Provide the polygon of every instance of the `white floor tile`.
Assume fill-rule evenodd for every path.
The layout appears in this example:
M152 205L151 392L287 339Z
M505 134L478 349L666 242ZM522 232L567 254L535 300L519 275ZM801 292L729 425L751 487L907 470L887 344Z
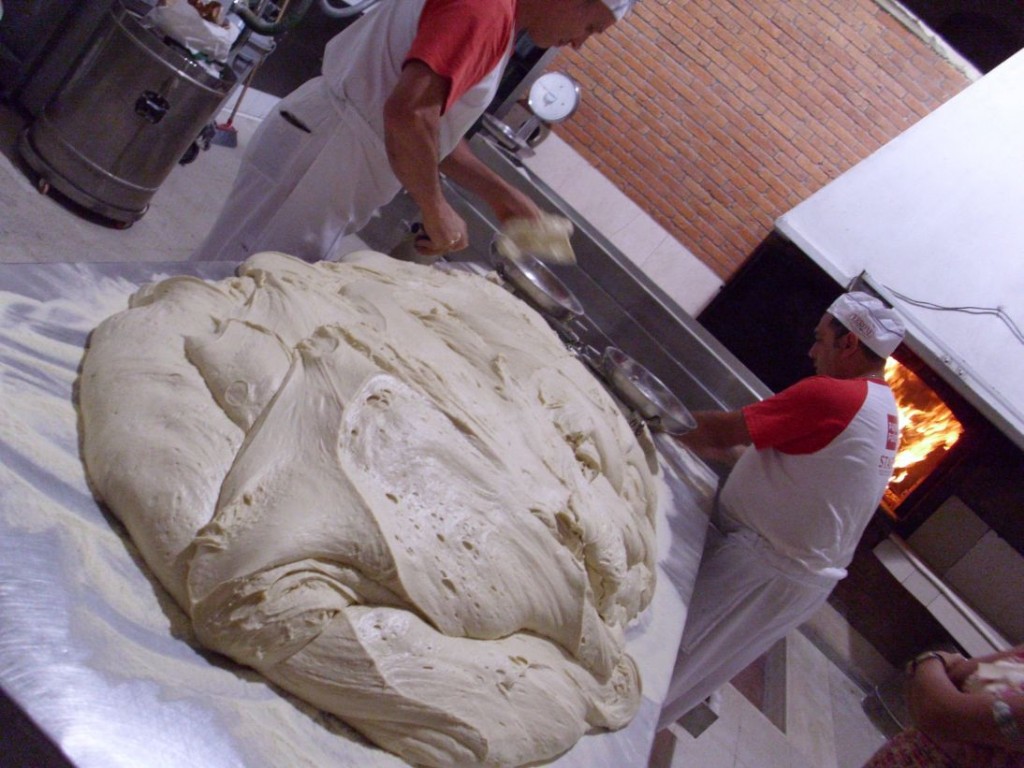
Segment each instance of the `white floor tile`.
M751 706L732 687L728 686L723 690L723 700L719 720L714 723L696 739L680 728L677 732L677 744L671 767L678 768L733 768L736 760L736 751L739 738L742 708Z
M561 194L568 184L586 168L590 167L583 157L556 135L552 134L535 148L536 153L532 158L528 158L523 162L554 191Z
M667 236L642 265L644 272L671 297L681 307L691 315L697 315L714 297L722 286L722 282L713 271L700 261L679 242Z
M799 751L813 763L823 768L833 768L836 764L835 746L833 738L834 727L829 676L831 665L825 656L799 632L793 632L787 639L787 670L786 729L789 740Z
M868 641L853 628L831 604L827 603L799 629L819 647L831 649L830 654L832 660L840 659L844 672L855 676L855 680L866 690L890 680L897 670Z
M239 97L241 93L241 85L231 93L217 118L221 122L226 122L234 109L236 113L236 122L240 116L258 120L266 116L277 103L279 98L270 94L250 88L245 93L239 102Z
M251 120L241 119L236 122L239 144L231 148L215 144L200 153L191 164L174 166L151 200L148 212L128 228L122 229L94 219L69 206L58 194L43 196L36 191L34 174L23 172L21 157L13 145L7 143L4 160L0 165L0 199L4 212L0 226L0 262L155 261L186 260L199 244L212 224L232 184L245 143L257 123ZM0 107L6 137L15 135L21 121L12 109Z
M604 233L608 239L638 266L642 268L651 255L670 237L658 224L637 207L633 218L617 231L608 231Z
M739 737L736 747L737 763L750 766L762 766L766 768L791 768L793 756L793 746L787 739L787 735L778 730L773 723L754 707L749 705L742 708Z
M885 742L886 738L874 725L865 713L862 704L865 694L834 667L829 670L834 749L837 768L860 768L869 757Z
M696 739L679 727L671 768L717 768L724 765L733 768L858 768L887 738L866 713L862 705L866 693L834 664L801 632L796 631L787 636L787 669L789 677L786 732L781 731L733 686L723 687L720 718Z

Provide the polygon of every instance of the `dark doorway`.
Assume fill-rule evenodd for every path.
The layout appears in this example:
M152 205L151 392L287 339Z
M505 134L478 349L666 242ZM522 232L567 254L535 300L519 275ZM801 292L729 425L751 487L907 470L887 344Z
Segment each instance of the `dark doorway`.
M1024 47L1024 3L1019 0L903 0L903 4L960 54L982 72L987 73Z
M320 75L325 46L336 34L354 22L357 17L337 19L329 17L322 12L319 3L314 3L297 26L278 38L276 46L253 76L252 88L282 98L308 80Z

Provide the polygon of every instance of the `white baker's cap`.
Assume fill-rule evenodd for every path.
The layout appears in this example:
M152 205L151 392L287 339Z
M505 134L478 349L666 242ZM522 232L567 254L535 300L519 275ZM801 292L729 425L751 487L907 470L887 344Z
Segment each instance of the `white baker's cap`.
M842 295L834 301L827 311L877 355L884 358L889 356L899 346L905 335L904 323L893 309L888 307L879 299L865 292L853 291Z
M616 21L620 21L632 8L636 4L637 0L601 0L614 15Z

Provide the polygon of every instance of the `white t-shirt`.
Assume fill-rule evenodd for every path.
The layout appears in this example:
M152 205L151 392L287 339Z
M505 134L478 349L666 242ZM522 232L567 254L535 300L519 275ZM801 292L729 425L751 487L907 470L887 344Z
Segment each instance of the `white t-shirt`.
M424 61L436 72L450 80L453 90L442 114L439 127L439 153L442 158L449 153L489 105L495 94L512 48L514 29L514 4L508 0L390 0L376 6L328 43L325 49L322 72L333 97L355 108L380 138L384 136L383 105L397 83L404 65L410 58Z
M754 445L743 454L723 487L720 502L726 528L735 523L754 530L779 554L813 573L842 579L862 533L880 502L891 475L899 438L896 403L889 387L883 381L868 379L839 379L814 375L770 398L742 409Z

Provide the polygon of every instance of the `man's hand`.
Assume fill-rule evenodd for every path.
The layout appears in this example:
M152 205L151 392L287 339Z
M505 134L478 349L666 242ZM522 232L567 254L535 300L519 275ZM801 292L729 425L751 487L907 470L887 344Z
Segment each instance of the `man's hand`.
M439 255L464 248L468 245L467 225L444 198L441 185L439 163L439 120L448 94L449 82L421 62L413 60L407 63L384 108L385 144L392 169L421 211L426 238L424 244L416 243L416 248L424 255Z
M442 203L430 218L424 210L424 234L418 237L415 242L415 247L417 251L426 256L441 256L448 253L465 249L468 245L468 232L466 222L445 200Z

